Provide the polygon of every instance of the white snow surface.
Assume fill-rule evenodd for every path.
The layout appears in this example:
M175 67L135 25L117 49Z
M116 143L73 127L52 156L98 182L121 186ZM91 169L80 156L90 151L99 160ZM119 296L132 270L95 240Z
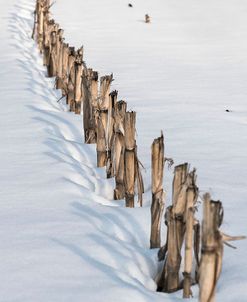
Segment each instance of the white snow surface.
M87 302L150 301L180 301L182 292L170 295L156 292L155 278L159 269L156 250L149 250L150 215L150 147L153 139L164 129L166 155L173 158L176 164L187 162L197 169L201 195L207 191L224 203L225 215L222 230L231 234L246 235L247 139L247 2L243 0L135 0L131 9L124 0L59 0L52 8L53 16L65 31L66 41L77 47L84 44L86 65L100 72L100 76L114 72L113 89L118 89L120 98L127 100L129 109L137 110L138 153L145 168L144 175L146 188L144 208L126 209L123 201L117 202L112 200L114 181L105 179L105 170L96 168L95 146L83 144L82 117L69 113L64 103L57 103L59 95L54 89L54 79L46 79L41 57L31 36L35 0L1 0L0 21L1 46L0 51L0 138L0 193L0 302L83 301ZM246 256L247 240L236 243L238 250L225 249L223 271L217 287L217 301L247 301L247 263ZM166 205L170 204L172 172L166 169L164 184L167 194ZM151 16L151 25L143 22L146 12ZM198 300L198 288L193 286L194 301Z

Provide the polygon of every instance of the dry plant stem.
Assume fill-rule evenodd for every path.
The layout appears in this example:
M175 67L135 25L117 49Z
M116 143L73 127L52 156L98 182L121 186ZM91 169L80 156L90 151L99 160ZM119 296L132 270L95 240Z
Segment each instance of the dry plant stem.
M98 91L98 75L97 71L93 71L92 69L86 69L82 78L83 86L83 117L84 133L85 143L89 144L93 144L96 143L97 134L96 123L96 115L95 117L97 105Z
M113 75L107 75L100 78L100 109L107 110L109 110L110 102L110 85L113 80Z
M123 199L125 196L124 176L124 154L125 150L124 145L124 137L121 133L117 133L115 139L115 149L116 165L117 165L115 178L116 186L114 190L114 199L117 200Z
M179 272L181 261L181 250L183 242L185 230L183 219L186 203L186 192L187 188L185 184L188 172L188 164L187 163L175 167L175 171L173 185L173 205L171 211L170 220L169 235L168 252L166 269L167 273L167 278L166 282L165 291L170 292L174 291L178 289L180 284L179 279Z
M185 255L184 259L185 259L184 271L183 276L184 274L183 291L183 298L190 298L191 296L191 283L192 278L191 278L193 259L193 236L194 216L194 208L190 207L187 212L186 215L186 222L185 243Z
M44 65L47 66L48 70L48 77L49 75L49 67L50 63L51 49L51 33L54 27L54 20L48 20L47 18L47 26L45 31L44 46L44 51L43 55Z
M56 31L52 31L51 33L50 42L51 40L50 47L50 55L48 69L48 77L55 77L56 75L56 40Z
M50 50L49 41L50 34L49 29L49 11L46 9L44 13L44 30L43 47L43 65L46 66L48 65L49 61L49 48Z
M172 203L173 205L173 212L174 214L179 216L184 215L184 213L186 206L186 202L187 186L186 182L188 174L188 164L186 163L182 164L175 167L173 183L173 199Z
M151 217L151 229L150 244L150 248L160 248L160 238L161 220L164 208L164 197L163 184L164 162L164 139L163 134L159 138L155 139L152 145L152 194Z
M69 49L69 45L65 43L63 43L62 49L62 68L61 79L61 84L62 96L66 96L68 92L68 67Z
M114 158L113 159L114 154L114 135L115 137L114 130L114 125L115 121L114 117L115 115L115 111L117 100L118 91L114 91L110 93L110 97L109 114L108 133L108 140L107 145L108 143L107 161L106 170L107 178L111 178L114 177L114 162L113 164Z
M66 101L69 106L71 112L75 111L74 100L74 95L75 77L75 53L74 48L70 48L69 51L70 52L68 60L68 78L67 95L67 99Z
M43 41L44 19L44 3L41 1L39 1L37 7L38 5L37 18L37 37L38 47L40 51L40 53L42 53L43 47Z
M196 237L201 234L194 234L194 230L198 232L198 227L199 223L194 218L195 205L197 201L198 195L198 189L196 185L196 178L195 169L187 175L186 186L187 184L186 205L184 214L185 232L185 260L184 274L183 272L184 278L183 286L184 290L183 297L186 298L191 298L192 294L190 287L193 281L191 276L192 272L193 249L194 249L193 241L194 237L197 242L194 243L196 247L199 243L199 239ZM195 281L198 282L197 276L198 268L198 255L199 251L198 252L194 250L196 260L195 277Z
M58 59L60 48L60 32L63 31L59 28L57 29L56 38L56 45L55 49L56 57L56 65L58 69Z
M76 52L76 59L78 63L83 63L83 49L84 51L83 46L81 46Z
M43 57L43 64L44 66L48 66L49 65L50 51L50 47L48 46L44 46Z
M49 19L49 9L47 5L47 3L44 8L44 15L43 19L44 17L43 26L43 45L45 42L45 40L48 27Z
M202 241L201 256L199 272L199 302L211 302L215 301L215 294L217 282L219 278L221 271L222 267L223 251L223 243L228 241L245 239L245 236L238 236L234 237L223 234L219 229L222 223L223 219L223 209L221 201L213 201L208 193L203 196L204 202L202 232Z
M97 167L102 167L106 166L107 157L106 144L106 135L105 131L107 123L108 117L108 111L104 111L102 109L99 113L98 111L97 128Z
M204 197L203 222L202 227L202 248L201 253L202 253L200 265L199 280L199 286L200 290L199 297L200 302L211 302L215 301L215 294L216 284L218 280L221 270L222 265L223 247L223 243L222 238L218 229L222 221L221 214L220 216L222 207L221 202L217 201L212 201L209 194L205 194Z
M82 75L83 67L82 63L77 63L76 61L75 66L75 100L74 98L75 104L75 112L76 114L80 114L81 113L81 109L82 91Z
M246 239L246 236L232 236L225 234L221 232L220 231L222 238L222 239L224 243L229 241L233 241Z
M63 43L63 47L62 64L62 78L65 79L68 73L68 67L69 51L69 44L65 43Z
M107 143L108 119L109 109L110 104L109 97L110 89L110 85L112 81L112 75L108 76L104 76L100 78L100 98L98 104L98 108L99 108L98 112L97 127L97 163L98 167L101 167L106 166L107 160L107 152L108 148Z
M114 119L115 119L114 130L115 135L114 140L114 150L113 157L114 155L115 177L116 187L114 191L114 199L116 200L123 199L125 195L124 178L124 152L125 148L124 133L124 120L126 112L127 107L127 103L124 101L119 101L116 105Z
M186 204L184 214L184 222L186 222L187 214L188 210L192 207L192 209L195 205L197 201L198 195L198 188L196 185L196 179L195 168L193 171L187 174L187 177L185 185L186 189Z
M168 208L166 212L166 218L168 230L167 254L167 256L165 263L164 270L164 283L162 287L164 292L173 292L179 289L179 271L181 260L181 256L180 252L181 248L181 244L182 220L174 219L172 211L172 208Z
M188 174L188 165L186 162L185 164L177 166L175 168L173 184L173 199L172 206L167 208L166 215L165 214L167 229L167 254L166 259L161 277L159 281L159 287L162 291L167 292L174 292L180 288L179 275L180 266L181 262L181 250L184 238L185 231L184 216L185 211L186 207L187 197L187 186L186 182Z
M58 35L57 45L59 45L57 51L57 70L56 85L56 89L62 89L63 85L63 79L62 81L63 71L63 48L64 50L63 43L63 39L62 34L63 36L63 30L59 28Z
M135 133L136 113L134 112L126 112L125 116L124 125L125 142L124 163L124 177L125 191L125 195L126 207L134 207L134 200L135 178L135 148L136 144L135 137Z
M90 115L90 119L88 135L88 143L96 143L97 141L97 124L96 113L97 109L98 91L98 73L97 71L93 71L92 75L91 88L90 87L91 95L91 100L92 114Z
M193 242L194 242L193 246L195 261L196 261L195 274L195 282L198 283L199 283L199 262L200 244L200 238L201 240L200 229L201 229L200 224L199 222L198 222L194 224L194 237Z
M99 110L105 113L106 114L107 112L107 118L110 117L109 116L110 102L110 87L111 83L113 80L113 75L107 75L100 78L100 95L99 106ZM108 119L107 120L107 123L105 124L105 128L106 142L106 151L108 151Z
M95 115L96 105L98 90L98 73L94 71L91 69L84 69L82 80L83 90L83 117L84 131L84 135L85 143L96 143L96 128Z

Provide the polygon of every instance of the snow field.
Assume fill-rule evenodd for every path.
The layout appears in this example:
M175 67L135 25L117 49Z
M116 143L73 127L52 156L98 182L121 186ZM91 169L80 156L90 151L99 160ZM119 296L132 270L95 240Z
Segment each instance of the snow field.
M162 128L165 132L167 156L174 158L176 164L186 161L197 167L201 192L210 191L214 198L222 199L225 209L224 231L236 234L246 234L246 208L245 204L246 166L246 48L245 35L247 27L246 14L247 4L243 1L222 0L199 2L194 0L178 1L135 1L132 13L124 2L119 0L87 1L59 1L53 8L55 18L65 30L65 35L72 45L79 46L83 41L87 65L97 70L102 74L114 72L114 89L118 89L121 97L126 99L130 109L137 110L138 146L140 158L146 168L145 180L147 189L144 208L127 209L111 200L113 182L105 179L105 170L96 168L95 146L83 145L81 118L66 111L66 107L56 102L58 96L53 89L54 81L46 78L41 58L34 43L31 39L34 1L28 0L15 1L1 2L1 40L5 47L0 49L1 101L1 204L0 221L1 255L0 268L1 274L0 291L1 301L152 301L176 301L181 299L181 293L170 295L156 293L154 280L158 269L156 251L149 251L150 202L150 145ZM246 271L245 242L240 242L236 251L226 249L223 270L217 291L217 301L246 301ZM167 172L165 182L168 193L167 204L170 203L171 172ZM152 23L146 26L142 21L146 12L151 15ZM233 111L229 114L225 112L226 107ZM197 290L193 289L194 295L197 300Z

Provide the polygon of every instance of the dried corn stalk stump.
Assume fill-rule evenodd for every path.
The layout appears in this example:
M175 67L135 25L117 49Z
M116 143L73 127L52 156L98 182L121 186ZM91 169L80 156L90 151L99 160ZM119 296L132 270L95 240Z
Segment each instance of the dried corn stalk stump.
M211 302L215 301L215 297L216 285L221 273L223 256L223 243L230 245L226 242L236 240L245 239L245 236L238 236L234 237L226 235L219 230L223 220L223 209L221 201L213 201L208 193L204 195L203 219L202 228L202 236L201 257L199 273L199 283L200 291L199 298L200 302Z
M185 256L185 269L184 273L186 286L185 293L188 297L190 293L190 287L192 282L191 277L192 266L191 264L193 255L192 246L192 239L194 236L194 225L198 224L194 217L194 213L198 195L198 189L196 185L196 177L195 170L189 172L189 167L187 163L175 167L173 183L173 189L172 206L167 208L165 216L165 221L167 228L167 232L166 245L161 250L159 255L163 254L161 258L165 259L163 270L158 283L158 290L161 291L170 293L178 290L183 287L183 282L179 279L182 256L182 247L185 242L187 248ZM195 258L199 258L196 255Z

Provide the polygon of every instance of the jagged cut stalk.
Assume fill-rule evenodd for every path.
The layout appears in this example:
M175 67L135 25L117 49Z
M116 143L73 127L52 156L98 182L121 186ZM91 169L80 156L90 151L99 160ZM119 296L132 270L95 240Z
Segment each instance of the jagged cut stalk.
M125 148L124 133L124 120L127 108L127 103L124 101L120 101L116 103L116 105L114 119L115 119L114 130L115 135L114 140L114 154L113 152L115 167L115 178L116 186L114 192L114 199L116 200L123 199L125 195L124 178L124 152Z
M133 112L126 112L124 122L124 137L125 141L124 164L124 175L125 193L125 197L126 207L134 207L135 184L135 149L136 145L135 136L136 127L135 129L136 119L136 112L131 111Z
M164 163L164 138L162 133L159 138L155 139L152 145L152 194L151 217L151 229L150 244L150 248L156 248L160 247L160 243L161 239L160 238L161 220L164 208L164 194L163 185Z

